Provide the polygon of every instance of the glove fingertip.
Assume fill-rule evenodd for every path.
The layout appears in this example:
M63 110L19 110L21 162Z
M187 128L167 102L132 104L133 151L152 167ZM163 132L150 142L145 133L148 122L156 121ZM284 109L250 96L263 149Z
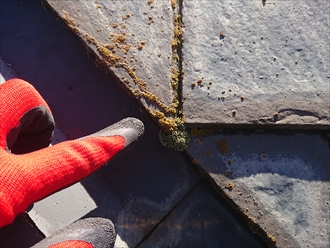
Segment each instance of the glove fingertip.
M110 126L90 135L86 136L82 138L81 139L89 137L102 137L119 135L125 138L125 143L124 147L128 146L131 143L139 138L144 132L144 126L143 122L136 118L130 117L128 117Z

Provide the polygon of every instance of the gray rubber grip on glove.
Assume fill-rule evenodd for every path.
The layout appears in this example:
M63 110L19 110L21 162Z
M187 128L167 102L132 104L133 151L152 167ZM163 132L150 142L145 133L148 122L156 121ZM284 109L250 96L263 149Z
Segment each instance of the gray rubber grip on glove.
M119 135L124 137L125 139L125 147L127 146L134 141L144 133L144 124L139 120L135 118L129 117L128 117L110 126L90 135L80 138L81 139L87 138L90 137L110 136Z
M46 248L57 243L71 240L75 240L84 241L92 244L94 248L110 248L114 247L115 240L116 238L116 234L113 223L109 219L101 218L88 218L79 220L64 228L58 231L52 235L44 239L32 247L35 248Z

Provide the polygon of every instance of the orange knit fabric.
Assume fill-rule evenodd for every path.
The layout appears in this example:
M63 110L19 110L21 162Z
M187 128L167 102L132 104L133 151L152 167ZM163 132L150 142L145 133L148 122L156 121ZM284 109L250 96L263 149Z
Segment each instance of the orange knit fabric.
M17 127L22 116L30 109L41 105L49 108L47 104L31 85L18 79L8 81L0 86L0 227L9 224L13 221L17 214L24 212L29 205L57 191L78 181L87 176L100 167L105 163L120 150L124 148L125 140L123 136L99 137L93 137L87 138L77 141L68 141L30 153L18 155L12 154L6 149L6 137L12 128Z
M87 242L78 240L69 240L67 241L61 242L54 244L50 246L47 247L49 248L93 248L95 247L91 244Z
M31 109L40 106L45 106L51 113L51 111L48 105L41 96L36 90L33 86L25 81L18 79L11 79L0 85L0 148L6 147L6 138L11 129L15 128L20 124L20 120L23 115Z

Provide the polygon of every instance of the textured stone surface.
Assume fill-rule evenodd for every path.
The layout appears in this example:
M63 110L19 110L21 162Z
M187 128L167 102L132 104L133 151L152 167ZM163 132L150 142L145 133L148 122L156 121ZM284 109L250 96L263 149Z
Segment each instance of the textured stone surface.
M120 85L142 104L165 130L175 126L174 118L181 115L180 94L182 94L183 110L187 124L196 126L204 124L240 126L265 125L283 128L330 128L330 88L328 31L329 27L329 2L325 0L307 2L302 0L296 1L265 1L243 2L236 0L229 3L209 1L184 1L180 4L163 0L159 1L62 1L48 0L45 4L57 14L60 18L83 42L89 52L97 57L99 65L116 76ZM176 47L179 30L176 15L181 12L183 23L183 44L180 63ZM179 65L182 61L183 80L181 86Z
M128 1L124 0L116 1L101 0L97 1L66 1L48 0L45 4L58 15L63 22L82 40L87 50L97 58L97 63L104 69L112 73L123 88L137 99L152 115L157 120L164 119L164 115L171 118L176 116L176 107L178 103L177 90L178 84L177 80L178 68L177 59L173 58L174 53L172 49L175 9L173 9L168 1Z
M330 3L326 0L314 1L244 1L236 0L228 2L222 1L199 1L183 1L182 15L183 19L183 33L184 39L182 51L182 64L184 73L183 84L183 110L188 124L218 124L235 126L251 124L275 124L279 127L324 128L329 127L330 123L329 26Z
M222 134L193 138L187 151L195 163L218 191L249 221L253 229L266 239L271 240L275 238L277 247L328 247L330 238L329 216L330 212L330 151L325 133L285 133L270 133L260 134L250 133Z
M202 180L194 189L193 191L186 195L182 201L166 218L153 232L154 233L137 247L214 247L264 247L264 243L252 236L246 224L237 219L230 206L217 194L214 191L207 181Z
M60 191L34 204L32 209L29 210L28 213L30 217L38 227L42 233L46 236L48 236L52 234L56 231L77 220L83 217L91 211L98 207L85 189L80 183L76 183L70 187L65 190ZM74 199L74 202L71 200ZM65 214L62 213L65 211Z

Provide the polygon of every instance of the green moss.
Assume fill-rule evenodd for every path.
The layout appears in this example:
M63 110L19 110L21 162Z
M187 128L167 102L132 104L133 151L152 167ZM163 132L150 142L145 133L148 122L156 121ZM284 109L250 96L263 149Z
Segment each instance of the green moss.
M162 130L160 131L159 136L160 142L166 147L171 148L178 151L183 151L189 146L190 138L190 137L184 125L178 117L176 120L175 118L177 129L177 130L167 133Z

